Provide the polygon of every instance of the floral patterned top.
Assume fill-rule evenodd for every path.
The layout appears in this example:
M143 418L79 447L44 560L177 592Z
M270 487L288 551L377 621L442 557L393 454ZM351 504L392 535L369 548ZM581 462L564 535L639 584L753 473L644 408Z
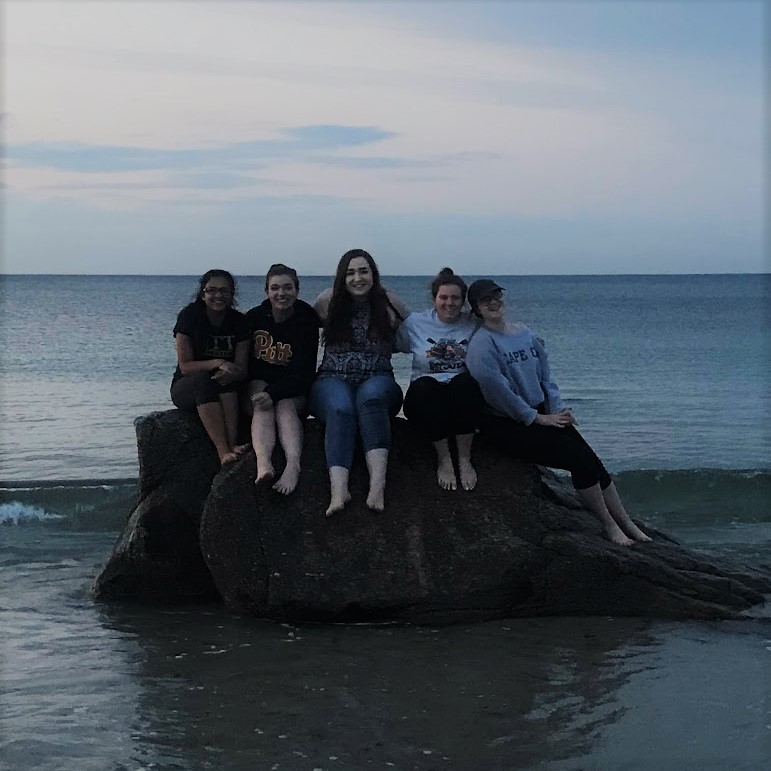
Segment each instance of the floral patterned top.
M393 369L391 363L392 344L370 339L368 333L370 321L370 303L355 304L352 320L352 341L329 344L325 345L322 361L318 371L318 378L336 377L348 382L358 385L374 375L385 375L393 377Z

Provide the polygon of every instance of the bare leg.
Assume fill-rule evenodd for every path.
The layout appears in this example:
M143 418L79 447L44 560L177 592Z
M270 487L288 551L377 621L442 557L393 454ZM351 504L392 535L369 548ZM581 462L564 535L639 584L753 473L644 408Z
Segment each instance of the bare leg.
M370 479L369 490L366 502L367 507L375 511L384 511L384 497L388 457L389 451L383 448L376 448L366 452L365 457Z
M298 413L298 408L302 408L303 399L283 399L275 405L276 423L279 441L286 458L286 465L281 477L273 484L273 489L282 494L289 495L296 487L300 472L300 461L303 442L303 425Z
M219 401L197 405L197 412L206 431L214 445L222 465L236 461L237 457L233 451L228 439L227 430L222 405Z
M457 484L455 470L453 466L449 448L448 440L446 438L433 442L433 445L436 452L438 464L437 467L437 480L438 484L442 489L449 490L456 490Z
M599 483L591 487L577 491L582 500L592 512L596 514L603 524L606 534L610 541L619 545L626 546L632 545L634 541L627 537L620 528L607 509Z
M255 484L267 483L273 480L275 473L272 462L272 457L276 439L275 416L273 406L266 409L255 407L252 417L251 428L251 436L256 458L256 471Z
M349 469L341 466L333 466L329 468L331 496L330 504L326 511L326 516L330 516L335 513L342 510L351 498L348 487L349 473Z
M238 427L238 396L236 392L226 392L219 395L219 399L222 406L223 414L228 442L231 448L234 448L236 444Z
M601 492L607 508L613 518L626 535L637 541L648 542L653 540L643 532L632 522L624 508L614 482Z
M477 474L471 463L471 448L474 437L474 433L470 433L456 436L456 443L458 451L458 457L461 487L467 491L473 490L476 486L477 482Z

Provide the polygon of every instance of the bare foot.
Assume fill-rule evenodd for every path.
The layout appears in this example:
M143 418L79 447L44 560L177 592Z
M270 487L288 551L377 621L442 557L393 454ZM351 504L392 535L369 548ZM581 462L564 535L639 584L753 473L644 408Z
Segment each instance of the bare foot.
M296 487L298 482L300 470L299 466L286 466L283 473L279 479L273 484L272 489L281 494L288 495L292 493Z
M266 485L274 480L275 474L273 467L271 466L257 470L257 475L254 481L255 486L259 486Z
M246 453L251 447L250 443L234 446L233 451L236 456L239 457Z
M228 451L219 456L221 466L223 466L236 462L238 459L237 455L232 451Z
M634 544L634 541L626 536L618 526L614 525L613 527L606 527L606 534L611 542L623 546L630 546Z
M325 514L328 517L344 509L351 499L350 493L347 493L340 498L333 497L328 508L327 509Z
M380 489L374 490L370 489L369 493L366 500L366 505L371 511L383 512L385 507L384 502L384 490Z
M448 455L447 457L439 461L437 469L437 482L442 489L449 490L457 490L457 482L455 472L451 459Z
M476 486L478 480L476 471L475 470L469 461L460 460L459 462L460 480L462 488L467 491L473 490Z
M653 539L642 531L633 523L629 523L623 527L624 532L631 538L638 542L652 542Z

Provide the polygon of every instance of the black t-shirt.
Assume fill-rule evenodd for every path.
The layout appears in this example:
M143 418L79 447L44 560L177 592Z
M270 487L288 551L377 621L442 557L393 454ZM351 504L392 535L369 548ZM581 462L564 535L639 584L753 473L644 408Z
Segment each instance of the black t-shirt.
M318 349L320 321L314 309L302 300L295 300L293 316L279 324L273 319L269 301L265 300L261 305L251 309L246 315L251 335L251 348L249 356L249 380L263 380L268 384L265 390L276 403L282 399L305 395L314 381Z
M213 325L208 318L205 305L200 302L194 302L182 309L178 316L173 332L175 337L179 332L189 337L192 343L194 360L199 361L215 359L222 359L233 362L237 343L250 339L249 327L244 314L232 308L228 309L220 326ZM182 376L178 365L172 383Z

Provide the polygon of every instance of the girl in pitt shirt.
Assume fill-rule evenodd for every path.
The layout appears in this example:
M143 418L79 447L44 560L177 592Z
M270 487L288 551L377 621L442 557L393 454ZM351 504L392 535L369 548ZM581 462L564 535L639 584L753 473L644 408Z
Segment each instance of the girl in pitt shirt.
M286 458L285 470L271 488L285 496L294 491L300 475L300 460L304 437L302 421L306 414L307 395L315 376L320 321L312 307L298 298L300 282L295 269L282 264L274 264L268 270L265 281L266 300L245 315L252 336L248 370L249 381L247 410L252 411L251 434L256 457L256 471L255 484L268 484L274 480L275 473L272 458L277 436Z

